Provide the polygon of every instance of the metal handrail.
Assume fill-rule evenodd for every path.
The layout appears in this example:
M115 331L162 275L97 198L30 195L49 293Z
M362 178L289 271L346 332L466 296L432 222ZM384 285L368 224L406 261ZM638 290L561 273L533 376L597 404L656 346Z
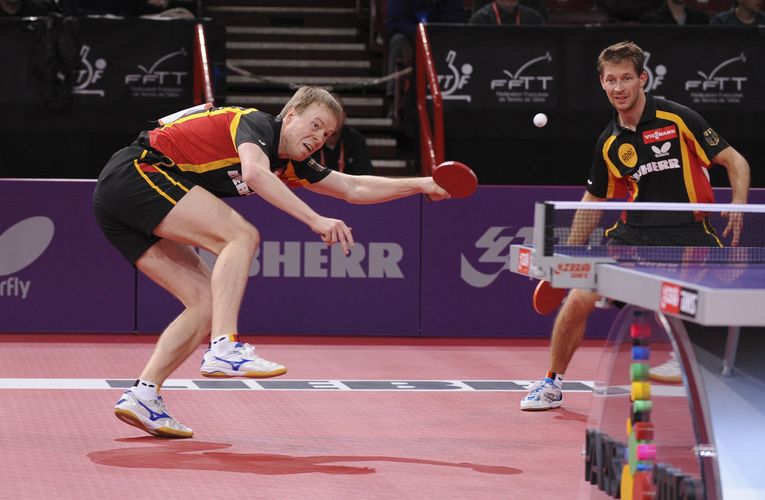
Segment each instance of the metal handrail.
M195 27L195 48L194 71L193 96L195 105L214 102L213 87L210 74L210 67L204 26L198 22Z
M421 172L425 176L431 175L435 167L444 161L444 155L443 99L438 83L438 76L436 72L431 49L424 24L419 24L416 33L416 69L417 107L419 119L420 137ZM425 90L426 82L429 87L432 100L432 126L428 113Z

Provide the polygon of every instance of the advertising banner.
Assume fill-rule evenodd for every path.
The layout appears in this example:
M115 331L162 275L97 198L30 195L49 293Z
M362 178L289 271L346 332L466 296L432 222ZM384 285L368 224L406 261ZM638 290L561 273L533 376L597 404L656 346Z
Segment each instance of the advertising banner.
M240 331L279 334L417 335L419 326L420 252L420 197L413 197L377 205L354 205L299 189L294 192L320 214L344 220L352 229L356 243L349 256L344 256L340 246L328 247L306 226L255 196L228 200L232 205L259 230L262 242L249 272L250 277L240 315ZM138 330L143 331L161 331L182 309L180 304L142 275L138 283ZM204 258L212 264L213 256L203 251Z
M508 267L509 245L514 244L532 244L534 202L549 200L580 200L583 188L540 187L481 187L478 194L470 198L449 203L427 204L423 209L422 322L422 336L476 336L497 337L532 336L549 337L554 315L541 316L533 310L531 298L537 281L511 272ZM614 316L613 311L607 310L594 314L588 325L587 336L606 337Z
M0 332L133 332L135 324L135 272L109 244L98 227L92 214L91 201L95 182L0 180L0 198L3 208L0 212Z

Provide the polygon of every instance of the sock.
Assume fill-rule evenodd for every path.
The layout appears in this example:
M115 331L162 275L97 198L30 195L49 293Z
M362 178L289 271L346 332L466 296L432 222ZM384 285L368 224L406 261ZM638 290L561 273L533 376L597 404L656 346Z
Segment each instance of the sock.
M157 397L159 389L159 385L154 383L154 382L142 379L137 379L134 383L130 390L135 394L138 398L146 400L151 400Z
M232 334L226 335L219 336L212 340L210 344L210 348L215 355L220 355L224 354L233 348L235 344L239 343L239 339L237 334Z
M554 384L555 385L560 389L562 388L563 378L563 374L556 373L551 371L548 371L546 377L552 380Z

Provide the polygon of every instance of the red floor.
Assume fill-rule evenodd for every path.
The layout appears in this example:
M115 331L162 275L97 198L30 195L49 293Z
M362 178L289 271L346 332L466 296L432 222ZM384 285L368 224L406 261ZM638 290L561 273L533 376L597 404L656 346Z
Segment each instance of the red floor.
M589 392L567 392L563 409L528 414L517 409L523 392L476 391L334 390L166 390L162 391L172 415L194 429L195 437L186 441L154 439L114 418L112 410L120 389L0 389L0 470L4 471L0 498L42 499L139 498L185 499L217 497L294 499L439 499L576 498L582 485L584 429L591 397ZM547 341L317 338L270 338L251 339L262 356L288 365L288 374L276 380L482 381L530 380L542 376L547 364ZM151 353L154 338L127 336L0 335L0 385L13 386L11 379L134 379ZM566 380L594 380L602 344L590 342L577 353ZM197 370L203 351L201 347L171 378L201 380Z

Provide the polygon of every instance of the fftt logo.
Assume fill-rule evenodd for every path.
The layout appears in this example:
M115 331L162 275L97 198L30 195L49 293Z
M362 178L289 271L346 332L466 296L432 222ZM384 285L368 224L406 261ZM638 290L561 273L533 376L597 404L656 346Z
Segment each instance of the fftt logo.
M502 271L509 270L508 261L508 254L509 246L515 238L522 238L524 243L530 243L532 238L532 227L521 227L514 236L501 236L510 227L498 226L491 226L476 242L474 247L485 250L478 260L479 264L494 264L496 271L491 273L484 273L474 268L464 254L461 254L461 264L460 275L463 281L476 288L483 288L491 285Z
M125 84L156 85L182 85L183 78L187 76L189 72L181 71L162 71L157 69L161 64L168 60L177 56L186 56L186 52L185 48L181 48L181 50L167 54L156 61L148 68L138 64L138 68L144 73L129 74L125 75Z
M0 297L8 296L26 298L31 284L29 280L25 281L11 275L17 273L30 265L42 255L51 243L54 232L54 224L48 217L40 216L34 216L23 220L15 224L0 234L0 276L10 276L0 281Z
M680 313L680 287L670 283L662 283L660 299L660 310L665 313L676 314Z
M526 76L523 75L524 71L529 67L537 63L544 61L552 62L552 57L548 51L545 55L532 59L526 62L517 69L515 73L507 70L502 71L509 77L506 79L493 79L490 84L492 90L505 87L509 90L516 89L531 90L532 82L536 82L540 85L542 90L547 90L549 83L553 81L553 76L540 76L542 75Z
M700 80L689 80L685 82L685 90L719 91L722 92L730 90L732 86L734 91L741 92L743 89L743 83L749 79L744 76L716 76L724 67L737 62L746 62L746 57L743 52L737 57L731 58L724 61L712 70L708 75L701 71L696 72L704 79Z

